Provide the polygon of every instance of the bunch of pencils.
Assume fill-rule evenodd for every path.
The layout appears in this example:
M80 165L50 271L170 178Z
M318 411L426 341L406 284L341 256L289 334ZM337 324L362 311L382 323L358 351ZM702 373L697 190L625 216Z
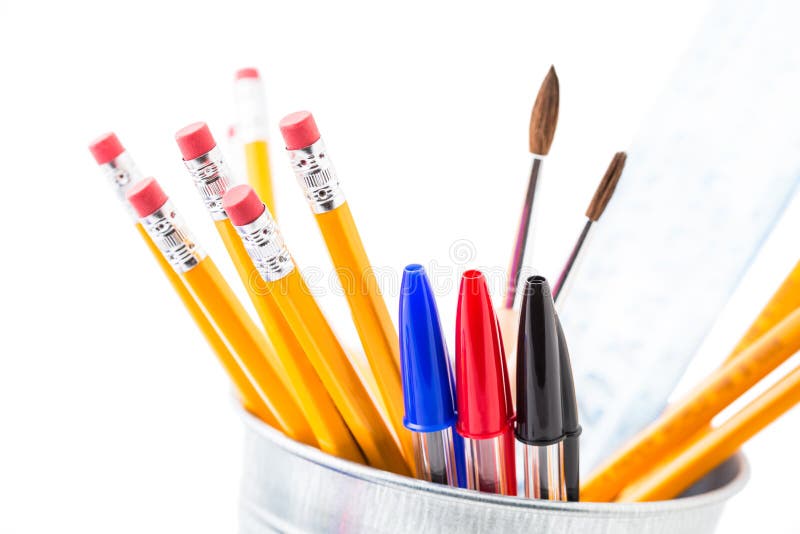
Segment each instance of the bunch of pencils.
M799 368L720 427L710 428L712 418L800 347L800 264L774 297L726 364L581 484L579 478L579 437L581 432L567 340L558 316L587 244L620 179L627 156L616 153L586 212L587 222L554 287L538 275L519 281L526 248L530 246L541 167L555 136L559 103L559 81L551 67L533 106L529 137L532 166L509 271L509 284L499 316L495 313L484 275L472 269L462 275L456 322L454 373L430 282L421 264L409 264L403 272L399 313L399 334L395 330L329 154L312 115L304 110L284 117L279 124L289 162L317 222L342 285L377 391L370 391L343 348L304 281L276 222L271 182L264 87L256 69L237 71L235 84L238 113L235 136L243 142L249 185L237 185L222 152L205 122L180 128L175 137L184 165L220 235L257 314L260 325L252 319L155 178L145 178L113 132L91 143L91 152L131 214L138 231L229 376L245 410L291 438L341 458L433 482L505 495L517 495L517 453L523 458L525 497L554 500L650 500L674 497L730 455L751 436L800 400ZM520 313L514 312L517 295L521 296Z

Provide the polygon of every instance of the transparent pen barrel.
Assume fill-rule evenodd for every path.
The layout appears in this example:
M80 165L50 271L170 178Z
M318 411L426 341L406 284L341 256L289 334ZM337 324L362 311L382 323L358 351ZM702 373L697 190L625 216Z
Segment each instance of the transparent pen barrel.
M448 428L440 431L423 433L412 432L418 478L432 482L457 487L457 480L452 428Z
M524 484L526 497L539 499L565 501L567 500L563 456L563 441L547 446L538 446L522 444L524 451L524 469L525 475Z
M508 488L515 485L509 478L509 473L513 471L513 466L508 465L509 459L514 457L508 455L509 439L513 445L513 437L507 432L496 437L488 439L478 439L464 438L467 488L485 492L500 494L509 494Z

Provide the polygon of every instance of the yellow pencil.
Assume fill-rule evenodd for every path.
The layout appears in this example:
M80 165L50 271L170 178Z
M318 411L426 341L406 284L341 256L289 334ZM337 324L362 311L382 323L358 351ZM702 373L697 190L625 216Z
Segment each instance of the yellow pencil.
M581 486L581 500L602 502L614 499L623 488L636 480L689 438L711 422L712 418L780 364L800 349L800 309L793 312L747 349L713 373L681 400L670 407L654 422L597 468Z
M670 460L662 464L622 491L617 500L623 502L629 502L663 500L674 498L691 485L728 458L748 440L800 401L800 368L799 366L717 428L704 431L682 446Z
M728 361L744 350L792 312L800 307L800 262L798 262L784 280L781 285L772 296L728 357Z
M726 364L755 342L788 315L800 307L800 262L798 262L786 277L767 303L761 310L758 315L725 360ZM687 441L679 440L672 437L664 448L664 452L656 467L651 467L648 473L658 469L660 465L671 462L686 446ZM707 428L700 431L698 435L707 433L711 427L710 423ZM629 484L636 484L632 479ZM643 475L639 478L644 478L649 475Z
M390 431L328 323L295 265L270 214L251 187L241 185L230 189L223 199L224 208L239 233L246 249L267 285L266 289L273 297L295 332L301 344L356 439L369 465L401 474L410 474L410 470Z
M90 150L104 173L108 177L118 196L135 222L136 229L204 337L222 364L233 383L240 400L245 408L270 426L276 426L277 422L258 393L249 381L226 344L193 296L150 238L125 198L128 189L143 178L130 155L126 151L115 134L110 132L98 138L90 144Z
M277 421L255 388L251 383L224 341L219 335L193 296L178 275L160 252L141 224L137 222L136 226L139 233L145 242L172 286L185 306L214 352L232 381L244 408L269 425L277 428Z
M403 426L404 406L400 373L398 337L363 245L351 213L312 115L304 111L291 114L280 121L280 126L294 171L315 216L348 301L353 319L392 426L399 439L409 466L414 466L414 455L410 432Z
M242 141L244 148L248 181L273 215L277 217L269 160L268 133L268 122L267 118L265 93L262 80L257 69L251 67L239 69L236 73L234 87L236 109L237 107L236 136Z
M219 233L234 263L259 317L275 350L268 353L273 367L284 371L292 392L305 415L322 450L339 457L362 463L364 459L338 410L272 296L265 291L259 276L236 231L222 206L222 198L229 188L232 181L229 169L223 160L222 155L205 123L194 123L180 130L175 136L184 157L184 162Z
M224 279L211 259L198 248L178 213L154 178L146 178L127 190L127 199L137 214L140 222L158 248L209 316L222 336L226 339L240 366L276 420L278 427L293 439L317 447L317 442L310 427L284 379L271 363L275 358L270 354L273 349L264 335L253 322Z

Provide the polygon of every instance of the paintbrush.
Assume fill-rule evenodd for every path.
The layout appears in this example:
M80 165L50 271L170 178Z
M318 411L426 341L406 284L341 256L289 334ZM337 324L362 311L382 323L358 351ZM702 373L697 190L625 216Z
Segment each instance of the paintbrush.
M556 130L559 108L559 80L552 64L541 85L532 109L529 126L529 150L533 157L529 180L508 273L507 287L503 305L498 311L498 317L504 342L509 369L511 376L515 376L516 362L515 358L518 317L513 311L522 264L528 242L533 240L530 231L534 209L534 203L543 160L550 150ZM516 380L511 380L512 398L516 396Z
M559 107L559 82L554 67L551 66L541 85L532 109L529 130L529 149L533 157L529 181L508 274L508 284L504 304L504 309L512 309L515 301L516 292L527 243L530 239L531 218L534 212L534 203L543 160L550 150L557 124Z
M555 301L559 311L563 310L563 304L570 285L582 257L582 254L596 224L599 220L613 195L624 168L627 156L625 152L616 152L597 188L586 212L587 220L568 259L559 276L553 290Z

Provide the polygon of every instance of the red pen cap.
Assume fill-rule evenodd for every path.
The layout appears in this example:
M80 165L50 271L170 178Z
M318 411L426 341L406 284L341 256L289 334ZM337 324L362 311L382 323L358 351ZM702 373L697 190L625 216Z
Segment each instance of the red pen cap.
M492 305L485 277L480 271L470 270L463 274L460 287L456 324L456 384L458 415L456 429L462 436L475 439L486 439L498 436L508 429L514 418L514 414L505 356L498 320Z

